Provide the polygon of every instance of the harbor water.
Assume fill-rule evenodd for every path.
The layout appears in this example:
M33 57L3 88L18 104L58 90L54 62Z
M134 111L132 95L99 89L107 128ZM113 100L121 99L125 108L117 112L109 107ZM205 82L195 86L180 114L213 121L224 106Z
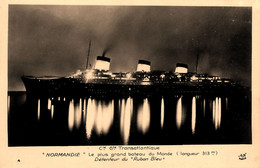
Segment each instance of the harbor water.
M55 146L100 145L155 145L210 144L251 144L251 100L249 95L214 95L184 94L165 96L107 97L75 96L51 97L45 96L41 97L28 95L24 92L8 92L8 138L9 146Z

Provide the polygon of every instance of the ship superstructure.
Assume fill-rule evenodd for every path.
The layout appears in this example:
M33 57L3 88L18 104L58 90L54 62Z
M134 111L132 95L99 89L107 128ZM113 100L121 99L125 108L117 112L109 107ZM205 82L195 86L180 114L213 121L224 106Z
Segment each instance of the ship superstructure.
M72 75L66 78L78 79L80 82L85 83L118 84L125 84L142 85L165 84L176 84L180 83L184 84L185 82L190 83L194 83L207 84L211 83L214 84L218 83L219 84L228 84L233 85L236 84L229 79L223 78L218 76L214 76L206 74L198 74L194 72L189 72L187 64L181 63L176 63L176 67L174 72L170 71L160 71L156 70L152 71L151 68L151 62L146 60L139 60L137 65L136 72L117 72L115 73L110 71L110 58L102 56L98 56L96 62L95 69L87 69L79 71Z
M28 93L39 94L74 94L97 95L123 95L144 94L149 95L154 94L159 95L185 93L193 92L204 93L218 92L219 93L227 93L237 86L237 84L228 79L223 78L206 74L198 74L195 72L189 72L188 65L183 63L176 63L176 67L174 72L170 71L165 71L151 70L151 62L147 60L138 60L136 70L135 72L110 72L110 63L111 59L104 56L97 56L96 62L94 68L90 69L79 70L75 73L66 77L43 77L23 76L22 79Z

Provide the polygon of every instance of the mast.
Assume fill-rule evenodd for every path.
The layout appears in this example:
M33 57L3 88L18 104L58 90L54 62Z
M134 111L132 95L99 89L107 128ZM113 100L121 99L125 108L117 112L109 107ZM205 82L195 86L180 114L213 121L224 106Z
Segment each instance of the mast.
M91 45L91 41L90 39L89 45L88 54L87 58L86 69L88 69L88 65L90 52Z
M199 51L197 52L196 65L196 75L197 73L198 64L199 56Z
M200 42L198 39L197 44L197 49L196 62L196 73L197 75L198 63L199 59L199 55L201 51L200 46Z

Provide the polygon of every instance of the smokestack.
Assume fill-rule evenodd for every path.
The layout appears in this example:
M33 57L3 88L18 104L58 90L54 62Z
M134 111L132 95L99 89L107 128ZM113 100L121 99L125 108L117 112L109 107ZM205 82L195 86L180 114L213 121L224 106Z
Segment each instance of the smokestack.
M151 70L151 62L146 60L140 60L138 61L137 70L139 72L143 71L146 72L150 72Z
M183 63L177 63L176 66L175 73L188 73L188 65Z
M95 67L95 69L100 70L109 71L110 69L110 58L104 56L104 55L102 56L97 56Z

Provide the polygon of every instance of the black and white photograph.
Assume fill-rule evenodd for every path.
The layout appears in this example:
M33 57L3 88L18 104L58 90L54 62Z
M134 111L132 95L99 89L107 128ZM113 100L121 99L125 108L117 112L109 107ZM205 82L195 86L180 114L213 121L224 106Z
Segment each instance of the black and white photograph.
M227 145L252 145L252 7L212 6L137 6L81 5L23 5L9 4L8 9L8 97L7 105L8 122L8 147L67 146L124 145Z

